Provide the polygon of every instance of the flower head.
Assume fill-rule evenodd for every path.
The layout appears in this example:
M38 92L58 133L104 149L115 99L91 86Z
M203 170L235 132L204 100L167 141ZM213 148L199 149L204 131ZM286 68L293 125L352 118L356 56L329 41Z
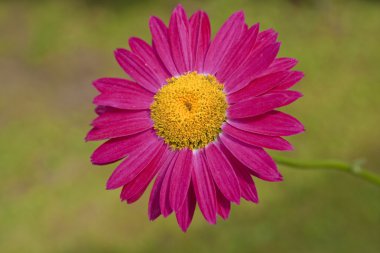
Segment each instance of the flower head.
M130 204L140 198L150 183L154 180L149 201L149 217L152 221L161 215L165 217L174 212L181 228L186 231L190 224L197 204L208 223L216 223L217 214L225 220L229 215L231 202L239 204L241 198L256 203L258 199L252 176L269 181L281 181L282 177L272 159L264 149L291 150L293 146L280 136L296 135L304 130L302 124L291 116L275 109L291 103L301 97L300 92L288 90L303 77L302 72L291 71L298 61L290 58L276 58L280 45L277 41L277 33L272 30L259 31L259 24L249 27L245 24L243 12L237 12L228 19L211 42L209 18L205 12L199 10L189 18L180 4L173 12L168 27L157 17L152 17L149 23L153 41L152 46L137 37L129 40L130 50L120 49L115 50L116 60L133 81L119 78L104 78L96 80L93 85L101 92L94 100L98 116L93 122L93 129L87 134L86 141L108 140L95 150L91 158L94 164L108 164L124 159L117 167L107 182L107 189L122 188L120 198Z

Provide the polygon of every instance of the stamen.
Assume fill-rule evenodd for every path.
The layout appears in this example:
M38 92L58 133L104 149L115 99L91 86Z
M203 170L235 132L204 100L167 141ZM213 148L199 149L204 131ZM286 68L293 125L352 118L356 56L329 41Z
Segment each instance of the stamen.
M223 85L219 83L215 77L210 75L202 75L195 72L191 72L178 77L174 77L167 80L167 84L158 91L151 106L151 117L154 122L154 128L159 136L163 138L166 143L174 149L184 149L182 148L197 149L202 148L215 140L221 131L221 127L226 118L226 112L227 106L226 97L223 91Z

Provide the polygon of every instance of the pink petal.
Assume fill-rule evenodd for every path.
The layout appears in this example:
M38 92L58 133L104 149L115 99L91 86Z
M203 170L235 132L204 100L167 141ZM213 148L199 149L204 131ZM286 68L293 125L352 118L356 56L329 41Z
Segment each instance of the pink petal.
M163 150L163 141L158 140L149 145L142 148L136 150L130 154L129 158L125 159L114 171L110 177L107 182L107 189L115 189L127 184L133 180L137 175L141 173L158 154L162 154Z
M241 89L235 92L228 95L228 101L230 104L239 102L254 97L261 95L274 88L279 85L281 81L285 79L289 74L287 71L281 71L283 72L278 72L255 79L248 84L248 85Z
M158 138L153 129L146 131L133 135L119 138L111 139L99 146L93 153L91 157L91 160L93 164L101 165L106 164L112 163L123 158L136 149L143 145L147 145L154 141Z
M280 71L284 71L292 69L298 62L296 59L290 58L278 58L273 61L273 63L260 75L266 75L272 73L274 73Z
M282 176L278 171L276 165L270 156L261 148L256 147L248 145L230 137L225 134L220 135L220 139L225 147L229 150L233 156L252 171L256 176L265 180L272 181L282 181Z
M170 76L170 74L156 54L151 46L140 38L132 38L129 40L129 44L132 51L134 53L139 57L145 62L148 63L151 68L156 74L158 78L161 82L161 85L165 83L166 81Z
M285 90L290 88L300 81L304 76L303 72L297 71L292 71L289 76L282 81L278 86L273 89L273 91L278 91Z
M217 205L217 212L224 220L228 219L230 213L231 205L230 201L224 197L224 196L220 191L219 189L216 189Z
M137 111L133 110L123 110L114 108L110 108L105 112L99 115L91 124L95 127L103 128L113 124L122 122L126 120L133 119L149 118L151 113L147 110L141 110Z
M124 186L121 193L120 197L122 201L126 200L128 204L130 204L138 200L143 194L153 178L162 167L166 167L173 157L173 153L172 153L167 145L163 145L161 149L154 158L143 171L139 174L129 183Z
M210 36L211 32L210 23L207 13L200 11L196 11L191 17L189 23L190 27L191 39L191 46L193 54L193 69L199 73L203 73L203 67L204 61L210 42Z
M222 63L216 75L218 79L223 83L230 75L232 75L239 66L244 63L251 53L254 48L255 43L257 36L259 28L258 23L246 31L238 42L233 47L229 52L225 59Z
M156 73L151 68L148 63L144 61L139 57L133 53L127 50L123 49L117 49L115 52L115 57L119 64L130 77L132 78L140 85L144 88L154 93L161 87L162 81Z
M256 188L253 180L250 174L251 170L236 159L228 150L224 145L221 145L221 149L228 159L233 167L238 178L241 190L241 196L248 201L250 201L256 203L258 202L258 197Z
M129 112L124 113L106 113L102 114L93 122L94 128L90 130L90 131L86 137L86 141L91 141L107 139L115 138L120 137L127 136L142 132L153 127L153 123L150 118L142 115L140 116L135 116ZM122 114L126 118L121 118ZM137 115L142 112L139 112L134 115Z
M168 38L168 30L164 23L158 18L156 17L151 17L150 21L149 19L149 24L152 36L153 43L153 47L155 51L160 58L162 62L166 68L172 76L178 76L179 74L174 63L171 53L170 46Z
M186 232L192 221L196 205L196 199L193 186L191 185L190 185L186 199L181 207L176 213L176 215L177 221L183 231Z
M177 152L179 153L175 163L173 169L170 182L170 191L169 195L171 207L175 210L179 210L183 203L187 195L188 189L191 181L192 161L192 151L188 149L183 149Z
M192 56L191 43L189 23L185 12L182 6L179 4L174 10L170 20L168 34L172 56L177 69L180 74L191 71L192 65Z
M124 79L114 78L103 78L95 81L94 86L102 93L94 99L94 104L113 107L121 109L129 109L134 110L145 109L149 109L150 104L153 102L153 94L140 86L136 83Z
M228 108L227 113L227 117L232 119L243 118L251 117L266 113L276 108L284 106L289 104L293 102L302 96L302 94L298 92L294 91L275 91L277 92L268 93L264 95L258 97L254 97L248 100L242 101L232 105Z
M234 202L238 204L240 201L240 187L237 178L231 165L227 159L224 155L220 150L217 145L211 143L205 148L206 160L214 180L216 184L219 189L228 200Z
M244 15L242 11L235 13L225 22L221 28L217 33L214 39L211 43L205 59L204 66L204 72L210 74L214 74L218 71L220 66L228 53L238 41L243 33L245 25L244 20Z
M262 115L251 118L239 119L229 120L228 123L233 126L239 129L250 132L260 134L272 136L287 136L297 134L303 132L304 128L301 122L300 122L295 118L289 115L282 112L276 111L271 111Z
M200 149L194 156L194 163L192 176L192 180L194 187L195 192L199 207L203 215L208 222L212 224L216 224L216 195L214 183L205 160L204 153Z
M268 29L259 33L257 39L255 46L255 51L259 51L268 46L275 43L278 37L278 33L272 29Z
M238 68L236 69L234 73L227 78L224 83L226 92L229 94L239 90L248 85L248 83L254 79L272 63L276 56L278 52L280 47L280 43L274 43L276 44L271 44L267 46L261 50L256 51L250 55L249 59Z
M222 131L227 134L238 140L247 144L253 145L258 147L262 147L277 150L293 150L292 146L289 142L282 138L277 136L271 136L256 134L241 130L232 126L228 124L224 124L222 128Z
M170 203L170 196L169 198L170 191L171 177L173 172L174 166L178 157L178 152L175 152L175 157L173 158L166 171L164 179L163 179L160 191L160 200L159 198L161 212L164 217L166 217L172 213L173 209Z
M161 215L160 200L160 196L162 184L164 180L166 174L169 167L176 155L176 153L172 152L170 156L171 156L171 158L167 160L160 170L159 171L157 177L153 186L151 192L149 200L148 209L149 218L150 220L154 220Z

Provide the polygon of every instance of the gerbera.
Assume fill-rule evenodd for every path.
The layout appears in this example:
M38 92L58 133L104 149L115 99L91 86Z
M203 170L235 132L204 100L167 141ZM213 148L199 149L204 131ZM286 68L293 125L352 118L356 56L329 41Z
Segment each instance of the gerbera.
M149 24L152 36L152 46L138 38L131 38L129 42L130 50L120 49L115 50L116 60L133 81L119 78L103 78L95 81L94 85L100 93L94 100L98 117L92 122L93 128L85 139L91 141L109 139L96 149L91 158L92 162L99 165L108 164L124 159L117 167L107 182L107 189L122 188L120 199L131 204L140 198L150 183L155 178L150 195L148 213L151 221L162 215L166 217L174 211L180 228L186 231L190 224L197 204L205 219L210 223L215 224L218 215L225 219L229 216L231 202L239 204L241 198L257 204L258 197L252 176L268 181L281 181L282 177L273 160L263 149L292 150L291 144L281 137L297 134L304 130L302 124L291 116L274 109L290 104L302 96L299 92L288 90L303 77L302 72L291 71L298 61L291 58L276 58L280 45L277 41L277 33L271 29L259 32L259 24L248 27L241 11L234 14L226 21L211 42L209 18L205 12L199 10L189 18L180 4L173 10L168 27L158 17L151 17Z

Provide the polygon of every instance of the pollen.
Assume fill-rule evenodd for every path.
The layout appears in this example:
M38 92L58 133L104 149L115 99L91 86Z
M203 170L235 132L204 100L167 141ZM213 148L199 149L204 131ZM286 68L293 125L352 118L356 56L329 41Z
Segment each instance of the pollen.
M228 106L222 84L220 84L214 76L198 74L195 72L190 72L181 76L168 79L166 84L155 94L154 101L150 106L151 112L151 117L154 122L154 128L159 136L173 149L181 149L188 148L192 150L202 148L215 140L221 131L221 127L226 118L226 110Z

